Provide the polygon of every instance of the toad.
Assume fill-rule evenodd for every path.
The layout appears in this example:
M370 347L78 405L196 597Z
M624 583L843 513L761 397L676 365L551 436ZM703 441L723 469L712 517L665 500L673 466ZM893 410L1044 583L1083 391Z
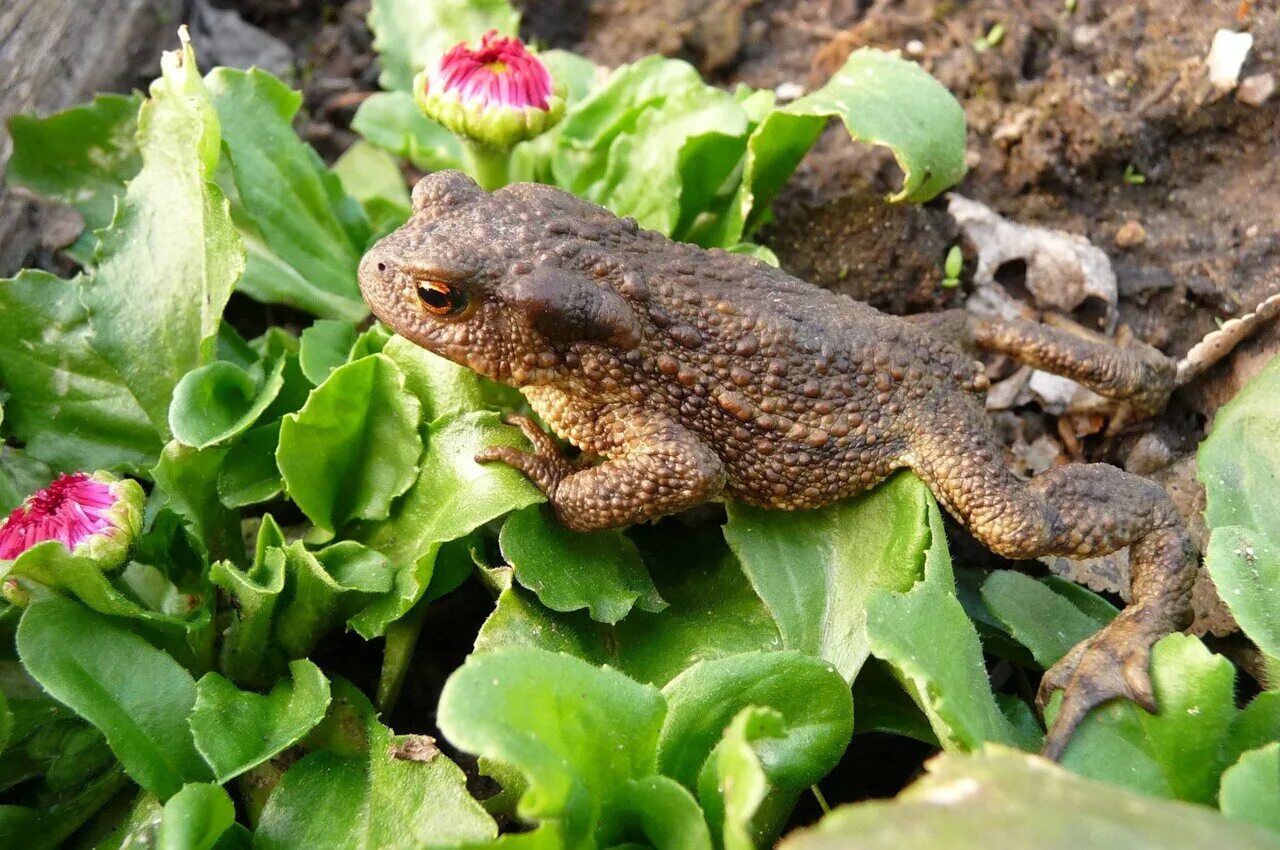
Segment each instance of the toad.
M362 293L376 316L409 341L521 391L531 407L556 434L602 462L570 460L532 418L513 416L532 448L491 447L476 460L509 464L537 483L565 526L586 532L655 519L721 497L781 510L816 508L869 489L900 468L920 476L946 510L990 549L1013 560L1049 555L1087 558L1131 546L1132 601L1114 621L1073 649L1044 675L1036 700L1042 711L1051 692L1063 690L1062 704L1045 741L1045 754L1055 759L1091 708L1119 697L1156 711L1149 671L1150 648L1160 637L1188 626L1195 558L1183 523L1161 486L1107 464L1071 464L1022 480L1010 471L984 411L985 375L972 353L988 349L1069 378L1144 413L1160 409L1175 385L1175 362L1141 343L1116 347L1030 322L989 320L954 311L911 320L890 315L800 280L752 257L676 242L551 186L518 183L488 194L460 171L441 171L417 183L411 220L369 250L358 269Z

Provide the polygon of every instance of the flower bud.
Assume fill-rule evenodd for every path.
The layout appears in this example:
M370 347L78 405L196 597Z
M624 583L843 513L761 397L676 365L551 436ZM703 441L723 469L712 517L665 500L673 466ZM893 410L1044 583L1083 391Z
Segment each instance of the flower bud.
M92 559L102 570L111 570L124 564L134 541L140 533L145 496L137 482L129 479L119 479L105 472L90 475L78 472L62 475L47 487L38 491L12 512L0 527L0 562L14 560L35 545L51 540L60 541L71 554Z
M545 65L516 38L499 36L496 30L491 30L482 37L479 48L472 50L463 42L450 49L439 61L418 75L415 81L415 95L423 112L458 135L503 150L540 134L560 120L565 108L564 87L556 83Z

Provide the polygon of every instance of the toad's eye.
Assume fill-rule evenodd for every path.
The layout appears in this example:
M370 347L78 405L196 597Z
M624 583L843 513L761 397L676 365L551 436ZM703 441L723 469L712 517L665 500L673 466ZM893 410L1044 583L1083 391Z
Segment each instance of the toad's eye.
M417 295L424 308L429 312L438 316L456 315L466 307L467 301L465 295L460 289L442 281L428 280L419 283L417 287Z

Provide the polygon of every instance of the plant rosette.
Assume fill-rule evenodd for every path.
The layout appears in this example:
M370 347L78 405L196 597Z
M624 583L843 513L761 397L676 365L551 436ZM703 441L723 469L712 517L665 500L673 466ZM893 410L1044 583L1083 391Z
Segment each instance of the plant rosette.
M547 67L517 38L498 35L495 29L482 35L479 46L473 50L463 41L446 52L441 59L418 74L414 83L415 98L421 111L463 140L472 159L475 176L486 189L497 189L507 182L507 160L510 149L517 143L536 137L558 123L565 111L565 87L555 81Z
M35 546L50 541L60 542L72 556L88 558L102 571L114 570L125 563L133 543L141 531L144 494L139 484L131 479L120 479L106 472L86 473L62 474L46 487L34 493L12 512L0 527L0 565L14 561Z

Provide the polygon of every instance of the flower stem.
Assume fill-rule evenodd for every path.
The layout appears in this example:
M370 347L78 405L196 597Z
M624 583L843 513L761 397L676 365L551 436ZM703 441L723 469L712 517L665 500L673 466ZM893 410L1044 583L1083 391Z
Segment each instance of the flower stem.
M463 143L471 173L483 189L491 191L501 188L509 183L509 151L469 139L464 139Z

